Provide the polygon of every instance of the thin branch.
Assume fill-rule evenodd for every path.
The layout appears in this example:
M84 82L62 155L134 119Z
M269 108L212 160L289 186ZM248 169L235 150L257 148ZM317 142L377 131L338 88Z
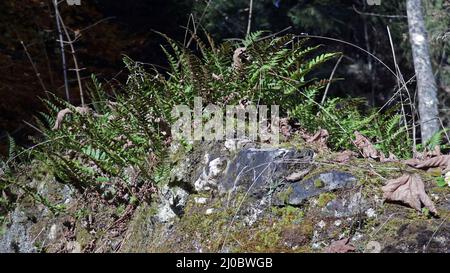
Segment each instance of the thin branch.
M31 55L29 53L27 48L22 40L20 42L22 46L23 47L27 57L29 60L29 61L31 64L36 76L37 77L40 84L47 97L48 99L49 97L47 91L48 93L48 91L42 79L41 75L38 70L33 60L32 59Z
M61 25L59 20L60 16L58 6L57 0L54 0L53 2L55 13L56 22L59 39L59 40L61 55L63 70L64 83L66 99L69 103L71 103L70 98L69 85L68 81L67 68L64 45L63 36L61 29Z
M76 54L73 43L75 42L71 39L71 38L69 33L59 12L57 15L60 23L67 39L67 43L69 46L71 50L71 54L73 58L75 69L75 71L77 78L80 94L81 106L83 107L85 106L83 89L81 79L80 73L79 72L80 70L76 56Z
M324 94L322 98L321 102L322 106L325 101L329 88L331 84L331 82L334 76L335 72L343 57L343 55L342 54L336 63L329 78L326 88L324 92Z
M246 36L249 36L251 29L252 16L253 10L253 0L250 0L249 9L249 14L247 28Z

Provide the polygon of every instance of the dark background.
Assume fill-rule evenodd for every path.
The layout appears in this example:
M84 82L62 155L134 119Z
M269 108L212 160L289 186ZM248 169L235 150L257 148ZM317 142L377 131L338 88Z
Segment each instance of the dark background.
M249 0L218 0L214 1L196 0L81 0L81 6L68 6L65 1L60 1L59 8L63 19L71 33L80 32L81 36L75 45L77 58L82 68L81 74L85 87L89 86L91 73L95 75L110 88L120 89L120 83L125 81L127 76L122 61L123 55L163 70L166 64L160 46L165 41L151 30L157 30L180 42L185 39L185 30L190 16L218 41L228 38L244 38L247 26ZM8 133L25 146L28 142L27 136L37 132L23 122L33 123L34 116L43 109L41 99L47 97L44 89L64 98L64 83L53 6L50 0L25 0L21 1L1 0L0 6L0 152L4 151ZM380 6L369 6L366 0L254 0L252 30L266 30L273 33L291 26L290 33L305 33L330 37L353 43L375 54L389 66L394 67L386 26L390 28L394 41L397 61L406 80L414 74L410 53L404 1L382 0ZM340 51L344 53L344 57L334 77L344 79L333 84L330 95L366 97L368 105L383 105L395 91L396 79L381 65L361 51L339 42L317 39L310 43L324 44L327 51ZM444 26L433 28L431 32L446 28L450 4L444 0L444 6L430 11L427 15L429 25ZM449 67L448 44L433 40L431 44L434 66L438 68ZM76 76L69 70L69 80L72 103L78 104ZM445 106L449 92L439 70L437 72L441 94L445 95L441 102ZM318 72L327 78L334 65L332 61ZM73 67L71 54L66 54L69 68ZM35 74L34 64L40 76Z

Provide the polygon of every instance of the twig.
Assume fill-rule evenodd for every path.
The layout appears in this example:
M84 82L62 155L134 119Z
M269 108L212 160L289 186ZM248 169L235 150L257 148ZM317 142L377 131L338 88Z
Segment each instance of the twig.
M197 24L198 25L200 26L202 21L203 20L210 5L212 1L213 0L209 0L207 3L206 7L205 7L199 20ZM187 44L186 43L186 48L188 48L194 39L194 37L197 33L197 27L195 25L195 21L193 17L193 19L194 31L189 40Z
M68 82L67 69L67 65L66 61L64 45L62 32L61 30L61 26L59 18L60 18L57 0L54 0L53 2L55 13L56 23L58 32L60 48L62 61L63 71L64 83L66 99L69 103L71 103L70 98L69 86Z
M249 14L247 28L246 36L249 36L251 29L252 16L253 10L253 0L250 0L249 9Z
M42 79L41 75L38 70L32 58L27 49L27 48L22 40L20 42L31 64L36 76L37 77L40 84L47 97L48 99L49 97L47 91L48 93L48 91Z
M442 226L446 221L448 216L446 216L439 226L437 228L430 238L427 244L424 249L424 253L426 252L432 240Z
M322 98L321 102L322 106L325 101L328 91L329 88L331 84L331 82L334 76L335 72L343 57L343 55L342 54L336 63L329 78L327 85Z
M387 30L390 42L394 62L397 75L398 85L400 87L399 90L405 89L407 96L408 94L409 104L412 114L412 120L413 148L413 154L415 154L416 150L416 146L415 125L415 116L414 114L415 110L415 106L413 105L411 97L405 81L403 76L397 63L392 38L390 31L389 26L387 26ZM408 131L408 124L404 107L402 95L400 91L400 96L402 111L403 116L406 130L407 133Z
M79 74L80 69L78 63L75 53L76 53L73 44L74 43L70 36L62 18L59 12L57 15L63 30L67 39L67 44L69 45L73 59L75 68L74 70L76 74L80 93L80 98L82 107L85 107L83 90L81 79L80 72Z

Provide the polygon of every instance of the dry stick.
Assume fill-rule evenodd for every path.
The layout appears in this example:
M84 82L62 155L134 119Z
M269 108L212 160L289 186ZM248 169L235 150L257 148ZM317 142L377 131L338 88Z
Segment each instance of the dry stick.
M446 129L441 118L439 117L440 124L443 129L443 131L446 137L449 144L450 144L450 138L447 132L449 130L447 129Z
M60 48L62 61L63 71L64 83L66 99L69 103L71 103L70 98L69 85L68 81L67 68L64 45L62 32L61 29L61 25L59 19L60 16L58 6L57 0L54 0L53 2L55 13L56 23L58 32Z
M399 89L397 89L391 97L377 112L378 113L380 113L386 106L390 104L405 86L415 79L416 76L414 75L407 81L403 84L402 85Z
M79 89L80 93L81 105L83 107L85 107L83 90L82 85L80 74L81 69L79 68L77 59L75 53L76 53L73 45L73 41L70 36L62 18L59 13L57 15L65 34L67 39L67 44L69 44L74 63L75 68L74 70L76 73Z
M246 36L249 36L251 29L251 25L253 9L253 0L250 0L249 9L249 14L247 28Z
M390 31L389 26L387 26L387 31L389 39L394 63L396 72L397 74L397 83L398 87L401 87L401 82L400 78L401 72L398 66L398 64L396 60L396 56L395 51L393 44L392 37ZM401 108L404 121L405 125L406 132L408 132L408 128L406 115L404 106L402 92L400 92L399 96L401 103ZM415 149L413 147L413 154Z
M41 75L38 70L33 60L32 59L31 55L29 53L27 48L22 40L20 42L22 46L23 47L28 59L31 64L36 76L37 77L40 84L48 99L50 99L48 93L48 91L41 77Z
M334 76L335 72L343 57L343 55L342 54L336 63L329 78L326 88L324 92L324 94L321 101L322 106L325 101L328 91L329 88L331 84L331 82Z
M199 27L201 24L202 20L203 20L210 5L212 1L213 0L209 0L197 24ZM193 20L194 29L194 33L191 36L187 44L186 43L186 48L190 46L190 45L194 39L194 35L198 34L197 33L197 27L195 25L195 20Z
M432 240L443 225L446 221L448 217L447 215L444 219L434 232L430 238L427 244L424 249L424 253L426 253L426 251L427 251L430 244Z
M409 101L410 105L409 105L412 112L412 121L413 149L413 154L417 153L416 152L415 121L415 108L413 104L412 103L411 97L403 76L397 63L392 38L389 27L387 25L387 30L389 38L395 66L397 75L398 83L399 87L403 84L403 88L405 89L408 96ZM406 132L408 132L408 128L405 110L404 108L403 99L401 92L400 91L400 96L402 109L402 113L404 117L405 126L406 128ZM398 90L401 91L401 89Z

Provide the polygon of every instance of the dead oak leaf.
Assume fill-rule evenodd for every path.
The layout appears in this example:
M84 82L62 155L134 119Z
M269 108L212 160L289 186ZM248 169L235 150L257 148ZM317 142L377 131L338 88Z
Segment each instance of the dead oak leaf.
M351 238L344 238L344 239L332 242L327 248L325 248L323 252L326 253L344 253L351 252L355 251L355 247L351 244L349 243L350 239Z
M404 163L412 167L419 169L426 169L440 167L449 170L450 168L450 155L441 155L423 161L416 159L412 159L404 161Z
M389 180L387 184L382 187L383 194L383 198L387 201L400 202L404 203L417 210L421 212L421 206L422 204L432 212L432 213L437 214L437 211L434 204L426 193L424 184L421 178L418 174L406 174L398 178Z
M317 144L319 148L326 149L328 149L327 144L327 142L329 135L328 131L325 129L320 129L313 135L311 135L305 132L301 132L301 136L305 139L306 143L313 143Z
M345 163L349 161L354 157L358 155L358 154L354 152L349 150L344 150L346 151L341 152L336 156L335 161L339 163Z
M384 158L384 155L378 151L368 138L367 138L357 131L355 131L354 134L355 135L355 139L354 143L360 150L364 158L374 158L372 159Z

